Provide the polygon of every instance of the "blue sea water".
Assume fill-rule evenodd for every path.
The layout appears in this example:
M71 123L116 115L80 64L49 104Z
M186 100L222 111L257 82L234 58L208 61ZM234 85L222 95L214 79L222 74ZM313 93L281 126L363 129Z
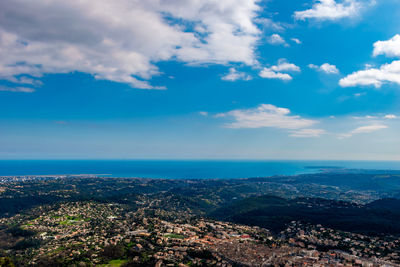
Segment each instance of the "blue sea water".
M308 168L311 166L326 166L359 169L400 170L400 161L387 162L381 161L261 161L239 160L0 160L0 176L30 175L93 174L114 177L133 177L156 178L179 179L231 178L263 177L277 175L290 175L319 172L318 168Z

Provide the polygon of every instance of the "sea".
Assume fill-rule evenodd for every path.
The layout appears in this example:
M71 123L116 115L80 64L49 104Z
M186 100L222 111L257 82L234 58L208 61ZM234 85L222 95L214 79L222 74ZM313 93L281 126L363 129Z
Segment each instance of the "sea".
M107 177L130 177L153 178L176 179L210 179L217 178L224 179L239 178L264 177L278 175L293 175L319 172L323 168L339 168L358 169L381 170L400 170L400 161L311 161L289 160L283 161L279 160L0 160L0 176L50 175L93 175Z

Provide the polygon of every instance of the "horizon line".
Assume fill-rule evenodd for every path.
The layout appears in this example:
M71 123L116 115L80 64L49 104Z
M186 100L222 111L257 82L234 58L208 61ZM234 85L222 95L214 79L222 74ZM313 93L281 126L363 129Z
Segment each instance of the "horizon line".
M274 159L248 158L0 158L0 161L41 161L48 160L61 161L65 160L88 161L141 161L335 161L339 162L348 161L359 161L366 162L370 161L381 162L400 162L400 159L309 159L288 159L286 158Z

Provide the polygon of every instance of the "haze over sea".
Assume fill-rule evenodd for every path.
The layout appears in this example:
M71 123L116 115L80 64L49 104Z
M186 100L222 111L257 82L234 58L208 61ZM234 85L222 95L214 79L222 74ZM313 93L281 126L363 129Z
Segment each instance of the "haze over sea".
M237 178L260 177L279 175L292 175L318 172L319 168L309 168L318 166L331 167L337 167L355 169L396 170L400 170L400 161L276 161L230 160L0 160L0 176L29 175L54 175L93 174L110 177L137 177L152 178L185 179L228 178Z

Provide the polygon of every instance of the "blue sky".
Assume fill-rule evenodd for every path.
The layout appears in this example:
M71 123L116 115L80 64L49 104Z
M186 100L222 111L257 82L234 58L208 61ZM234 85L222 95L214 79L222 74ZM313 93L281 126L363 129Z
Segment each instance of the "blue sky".
M343 0L300 1L213 0L152 0L146 1L126 0L106 1L6 0L0 2L0 159L90 158L131 159L323 159L400 160L400 3L395 0Z

